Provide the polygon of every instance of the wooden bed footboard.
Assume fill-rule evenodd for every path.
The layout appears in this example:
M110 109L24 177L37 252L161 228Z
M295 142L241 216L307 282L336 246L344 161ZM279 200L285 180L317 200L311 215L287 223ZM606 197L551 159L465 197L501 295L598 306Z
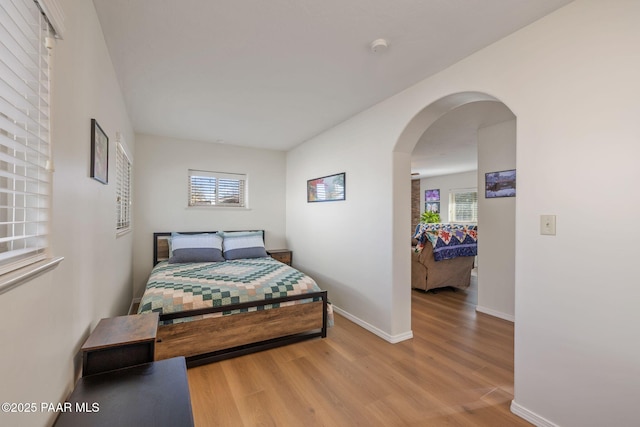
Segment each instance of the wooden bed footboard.
M159 360L184 355L190 367L234 357L317 337L327 337L327 290L305 294L237 304L223 307L218 307L160 315L160 321L254 307L260 308L266 304L281 304L293 301L315 298L320 300L267 309L207 318L180 323L159 326L155 348L155 359Z

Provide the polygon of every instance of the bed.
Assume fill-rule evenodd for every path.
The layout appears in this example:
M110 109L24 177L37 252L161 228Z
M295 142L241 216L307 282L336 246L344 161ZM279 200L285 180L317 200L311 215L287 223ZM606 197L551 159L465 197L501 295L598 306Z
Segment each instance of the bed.
M184 355L189 367L315 338L327 336L328 308L327 292L320 289L309 276L268 256L264 248L264 231L194 232L178 233L164 232L154 233L154 265L137 313L160 312L154 359L159 360ZM225 241L224 250L210 247L219 243L210 243L212 236L219 236ZM208 242L200 244L199 239Z

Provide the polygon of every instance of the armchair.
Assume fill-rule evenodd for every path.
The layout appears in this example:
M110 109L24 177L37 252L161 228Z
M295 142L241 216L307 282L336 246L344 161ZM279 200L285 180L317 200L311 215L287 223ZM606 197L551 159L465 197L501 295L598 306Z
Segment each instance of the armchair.
M421 224L416 229L414 237L418 243L418 252L412 247L411 262L412 288L426 290L450 286L461 289L465 289L470 285L471 273L477 253L477 226L473 225L447 224Z

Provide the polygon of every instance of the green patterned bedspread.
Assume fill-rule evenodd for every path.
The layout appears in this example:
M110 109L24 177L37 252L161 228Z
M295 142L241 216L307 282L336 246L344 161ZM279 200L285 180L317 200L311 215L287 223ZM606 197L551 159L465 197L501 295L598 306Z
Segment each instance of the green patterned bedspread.
M156 265L151 274L137 313L158 312L162 314L212 307L219 307L232 304L303 294L321 290L313 279L301 272L269 257L262 258L230 260L223 262L170 264L165 261ZM164 324L197 319L193 317L165 321ZM231 310L225 312L196 317L198 318L231 314ZM304 302L310 300L301 300L296 302ZM250 311L248 308L239 311Z

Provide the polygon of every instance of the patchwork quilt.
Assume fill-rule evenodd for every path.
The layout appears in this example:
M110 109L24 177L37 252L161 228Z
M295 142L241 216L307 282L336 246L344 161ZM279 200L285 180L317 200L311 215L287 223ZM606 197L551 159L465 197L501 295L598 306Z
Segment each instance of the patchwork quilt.
M444 224L422 223L417 226L413 237L419 241L415 251L419 252L423 249L425 244L429 241L433 246L433 252L435 261L455 258L461 256L477 256L477 225L465 224Z
M222 262L169 264L165 261L156 265L151 273L138 313L157 312L163 314L212 307L221 307L226 305L303 294L321 290L313 279L299 271L270 257L230 260ZM182 318L162 322L166 324L194 320L196 318ZM202 316L198 318L232 314L231 310L226 312ZM286 304L272 304L256 308L265 309ZM233 311L237 312L257 310L253 308ZM309 300L297 300L296 303L308 302Z

